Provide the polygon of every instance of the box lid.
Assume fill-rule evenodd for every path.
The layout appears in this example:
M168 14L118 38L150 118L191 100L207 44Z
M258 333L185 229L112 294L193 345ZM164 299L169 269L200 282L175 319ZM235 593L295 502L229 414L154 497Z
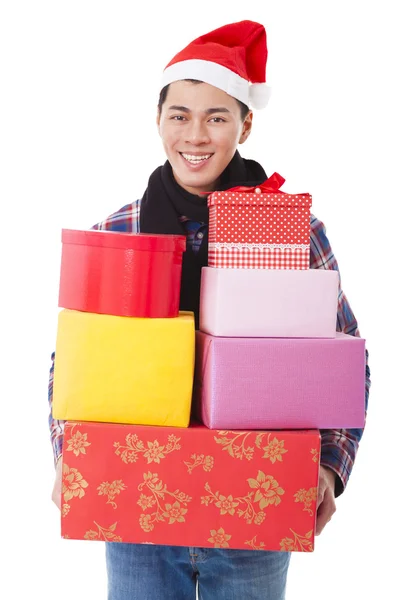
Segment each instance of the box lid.
M237 206L242 205L262 206L295 207L310 208L312 204L312 197L309 193L295 194L290 194L283 192L278 193L234 192L226 191L216 191L209 195L208 200L208 206L225 205Z
M84 230L62 229L62 243L89 246L95 246L146 251L183 252L186 248L186 238L184 235L160 234L128 233L110 231Z

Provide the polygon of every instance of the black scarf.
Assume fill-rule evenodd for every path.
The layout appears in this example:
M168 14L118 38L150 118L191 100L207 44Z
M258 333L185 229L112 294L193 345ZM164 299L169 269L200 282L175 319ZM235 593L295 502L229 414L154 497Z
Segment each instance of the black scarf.
M172 234L185 235L185 230L183 224L179 222L179 217L184 216L192 220L202 222L208 225L209 219L207 200L207 196L203 197L191 194L179 186L174 177L170 163L166 161L164 165L157 168L149 178L148 186L141 201L140 218L140 229L141 233ZM181 292L180 297L180 310L193 311L195 315L196 329L199 325L199 311L201 268L208 265L208 232L204 237L197 255L191 250L186 250L183 255ZM222 174L217 189L222 191L239 185L256 186L265 181L267 177L261 165L255 161L242 158L237 151Z

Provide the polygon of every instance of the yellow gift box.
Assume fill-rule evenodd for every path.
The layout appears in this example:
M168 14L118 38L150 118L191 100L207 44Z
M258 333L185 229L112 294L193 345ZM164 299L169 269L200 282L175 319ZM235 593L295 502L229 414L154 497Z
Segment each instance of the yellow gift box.
M57 419L184 427L188 427L190 417L195 359L195 325L193 312L180 312L177 318L133 318L91 313L64 309L59 312L56 349L53 396L53 417Z

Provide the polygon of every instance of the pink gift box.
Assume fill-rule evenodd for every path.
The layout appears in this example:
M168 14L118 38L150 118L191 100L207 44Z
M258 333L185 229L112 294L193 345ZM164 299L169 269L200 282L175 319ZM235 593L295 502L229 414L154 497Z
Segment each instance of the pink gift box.
M336 331L338 286L338 272L331 270L307 269L309 270L229 269L204 267L202 271L200 305L200 330L215 336L240 337L335 337Z
M211 429L257 429L356 428L364 426L365 412L365 340L341 333L330 339L312 338L241 338L215 337L199 331L196 334L196 365L194 395L194 411L204 424Z

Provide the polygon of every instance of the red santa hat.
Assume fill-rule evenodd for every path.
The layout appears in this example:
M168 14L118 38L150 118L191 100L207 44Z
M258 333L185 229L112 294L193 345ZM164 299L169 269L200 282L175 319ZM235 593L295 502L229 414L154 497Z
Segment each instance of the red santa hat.
M256 22L247 20L223 26L194 40L174 57L165 68L161 83L161 88L175 81L187 79L196 79L214 86L218 88L252 108L261 109L267 105L270 94L270 87L266 86L265 78L267 55L266 32L264 26Z

